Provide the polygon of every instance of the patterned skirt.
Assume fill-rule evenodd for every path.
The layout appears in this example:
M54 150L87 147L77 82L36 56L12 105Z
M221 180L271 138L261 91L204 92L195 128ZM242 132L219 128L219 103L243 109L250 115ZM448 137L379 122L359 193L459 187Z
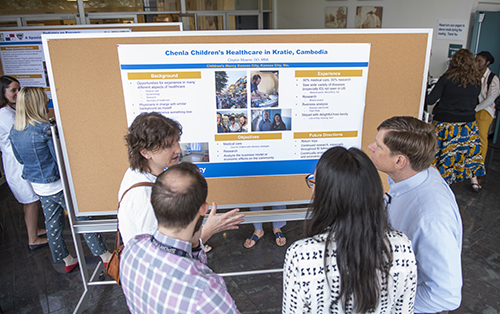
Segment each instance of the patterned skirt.
M435 121L434 124L438 142L438 151L435 158L432 163L440 172L445 181L450 184L468 179L485 175L484 158L482 155L482 150L476 121L456 123Z

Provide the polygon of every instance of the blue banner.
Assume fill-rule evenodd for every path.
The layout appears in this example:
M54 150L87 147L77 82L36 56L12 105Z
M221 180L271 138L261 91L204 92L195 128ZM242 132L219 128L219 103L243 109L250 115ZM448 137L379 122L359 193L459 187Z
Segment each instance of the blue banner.
M27 45L40 44L41 46L42 42L40 41L8 41L6 42L0 42L0 46L10 46Z
M318 161L318 159L309 159L305 160L270 161L254 162L241 162L219 163L196 163L200 169L202 174L207 178L237 177L260 176L285 175L297 175L301 174L306 175L314 172Z
M329 68L364 67L368 67L368 62L333 62L311 63L267 63L256 62L252 63L204 63L182 64L121 64L121 70L156 70L179 69L198 69L237 68L241 69L248 68L259 68L263 67L268 68L272 67L283 68L312 68L310 67Z

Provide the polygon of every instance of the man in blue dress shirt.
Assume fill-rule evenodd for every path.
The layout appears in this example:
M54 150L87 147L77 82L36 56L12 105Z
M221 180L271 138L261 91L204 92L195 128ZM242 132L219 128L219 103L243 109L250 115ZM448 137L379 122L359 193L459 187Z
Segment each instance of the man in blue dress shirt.
M269 119L269 113L266 109L262 114L262 120L259 122L258 126L258 130L261 131L270 131L271 129L272 122Z
M442 178L438 170L430 166L437 151L437 143L433 126L412 117L393 117L380 124L375 141L367 147L371 150L371 158L378 170L387 174L390 186L388 210L390 223L392 227L405 233L411 239L417 262L418 280L414 309L416 313L446 313L459 307L461 300L462 274L461 268L462 224L458 206L452 191Z

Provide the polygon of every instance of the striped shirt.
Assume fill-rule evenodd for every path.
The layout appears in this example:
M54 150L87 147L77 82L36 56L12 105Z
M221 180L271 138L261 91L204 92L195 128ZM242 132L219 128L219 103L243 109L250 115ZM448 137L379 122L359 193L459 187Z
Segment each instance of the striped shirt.
M152 235L138 235L129 242L121 255L120 268L120 276L122 287L129 309L133 313L239 313L233 300L227 291L224 280L218 275L212 272L205 264L207 260L206 253L202 250L193 254L191 248L191 243L168 237L157 231ZM162 245L186 252L189 256L185 257L168 252L157 247L152 241L153 236Z

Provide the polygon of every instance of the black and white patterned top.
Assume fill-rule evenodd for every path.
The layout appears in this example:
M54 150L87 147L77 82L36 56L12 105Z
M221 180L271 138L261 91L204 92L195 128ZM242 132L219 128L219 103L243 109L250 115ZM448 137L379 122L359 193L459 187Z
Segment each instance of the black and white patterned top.
M336 262L336 243L331 243L331 250L327 249L326 256L331 262L326 264L330 288L326 287L327 282L325 277L324 262L324 246L327 233L299 240L292 244L287 250L284 263L282 313L354 313L352 298L348 303L345 310L342 302L335 303L330 309L331 300L336 299L340 292L340 276ZM389 231L387 235L391 245L393 256L392 266L390 270L390 278L382 286L379 303L373 313L388 314L413 313L414 301L417 282L417 269L415 259L410 240L400 231Z

